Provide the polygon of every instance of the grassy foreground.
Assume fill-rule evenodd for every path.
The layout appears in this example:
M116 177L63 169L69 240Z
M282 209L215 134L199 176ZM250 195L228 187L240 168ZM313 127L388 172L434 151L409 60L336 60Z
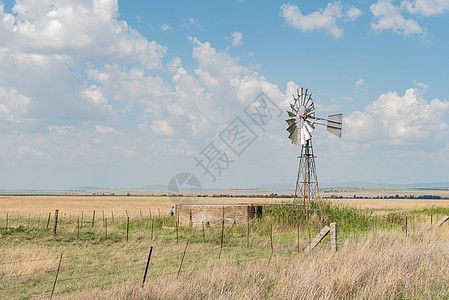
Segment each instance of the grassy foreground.
M375 215L370 210L323 202L315 204L321 207L321 214L312 216L307 222L297 222L291 210L281 206L265 207L264 217L244 225L225 227L223 231L223 249L221 245L222 228L218 226L199 228L176 228L173 217L131 217L128 228L127 219L120 216L108 221L99 216L93 225L88 217L81 222L79 216L68 214L58 226L56 237L52 233L52 219L47 230L47 220L30 216L11 221L8 228L0 227L0 299L49 298L54 284L60 257L62 253L61 266L53 297L63 299L205 299L293 299L440 299L449 297L449 245L449 225L429 230L444 215L449 213L447 208L434 208ZM302 251L325 224L335 221L339 224L339 251L331 252L328 237L311 254ZM144 288L142 282L151 245L153 250Z

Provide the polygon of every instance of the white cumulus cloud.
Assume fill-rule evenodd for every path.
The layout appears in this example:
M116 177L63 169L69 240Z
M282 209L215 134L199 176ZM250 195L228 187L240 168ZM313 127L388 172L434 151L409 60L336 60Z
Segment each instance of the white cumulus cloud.
M449 0L414 0L412 1L405 1L401 2L401 7L406 9L409 13L416 14L423 16L431 16L440 14L449 11Z
M170 136L174 134L174 130L170 125L168 121L162 120L156 120L152 122L151 127L151 128L155 134L163 136Z
M400 95L396 92L390 92L381 95L376 101L365 107L365 111L357 111L352 113L343 120L347 129L347 133L346 137L351 140L380 140L389 143L399 144L406 143L419 143L426 139L440 135L447 135L449 125L445 122L444 117L449 111L449 101L434 99L429 102L423 97L420 89L416 88L410 88L405 91L404 95Z
M411 19L406 19L401 13L401 8L392 4L391 0L379 0L379 1L371 5L370 9L374 16L376 20L376 22L371 23L371 27L374 31L379 32L387 30L391 30L396 33L402 35L406 36L415 35L424 35L426 32L415 20Z
M12 122L18 122L22 116L26 113L29 105L31 101L31 99L25 96L20 94L16 89L6 89L0 87L0 117L4 120Z
M160 26L160 27L162 31L166 32L168 31L173 32L173 30L168 24L164 24Z
M337 25L337 22L355 21L361 14L360 10L353 6L344 6L341 2L337 1L332 3L328 3L325 9L311 13L305 16L296 5L288 3L281 6L281 15L289 25L304 31L311 31L319 29L323 29L334 37L339 39L343 34L343 29Z
M231 42L233 46L238 46L242 44L242 37L243 39L242 33L238 32L233 32L231 36L232 36L232 40Z
M100 133L112 133L117 135L121 135L120 134L117 130L112 127L103 126L99 125L96 125L96 129L95 132Z
M366 84L364 80L364 79L361 78L357 80L354 84L354 86L358 87L361 86L365 85Z

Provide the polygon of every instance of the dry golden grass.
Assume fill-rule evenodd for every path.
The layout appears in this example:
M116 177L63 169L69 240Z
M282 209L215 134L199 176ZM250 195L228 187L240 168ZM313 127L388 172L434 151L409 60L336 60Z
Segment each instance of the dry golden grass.
M190 197L182 198L139 196L40 196L2 196L0 199L0 213L3 219L7 212L12 217L19 215L23 217L36 217L41 214L43 218L49 213L53 213L57 209L68 215L81 215L81 213L90 214L95 209L97 216L101 216L102 211L110 217L113 210L115 216L125 216L127 211L130 216L139 216L141 211L143 216L149 216L151 210L152 215L158 215L160 209L161 215L165 215L172 206L182 201L181 203L212 203L228 204L246 202L276 202L272 199L262 198L240 198ZM280 201L283 199L274 199Z
M283 230L275 231L275 253L269 266L265 255L259 259L236 264L235 257L224 255L220 262L216 258L216 248L212 251L200 242L190 244L185 268L179 278L172 274L160 274L155 270L151 271L145 288L141 288L139 284L150 243L156 247L153 264L163 265L165 260L169 261L169 272L176 270L180 255L184 248L184 242L178 244L166 234L155 241L150 241L148 235L141 229L149 224L148 220L136 218L135 223L141 222L140 231L134 232L128 244L125 240L105 240L95 239L89 242L65 240L63 236L57 240L41 233L42 239L29 240L26 231L19 230L2 245L0 238L0 258L1 274L5 277L18 277L11 279L13 288L16 280L18 289L31 295L43 291L36 286L28 286L22 277L48 272L41 277L48 283L43 292L52 287L52 280L60 253L64 253L63 267L55 298L81 299L342 299L449 299L449 247L449 226L445 225L433 231L428 230L427 214L423 219L413 217L409 224L409 238L399 227L377 232L365 231L366 237L340 236L339 252L330 252L328 243L322 244L311 253L293 253L295 245L288 245L288 251L280 251L280 241L285 238ZM168 197L84 196L11 196L0 198L0 214L42 215L60 208L65 214L79 215L83 210L85 218L95 209L99 218L103 210L108 217L113 209L115 217L124 216L126 209L131 216L148 215L150 208L155 215L159 208L164 215L173 203ZM338 199L343 203L378 209L411 209L436 205L449 207L448 201L442 200L381 199L377 200L357 199L352 200ZM195 199L199 203L273 202L273 199L239 198L218 198L207 197ZM99 283L113 282L98 290L88 277L81 283L77 276L94 276ZM73 220L63 224L60 230L76 230ZM95 231L97 235L103 234L103 224L93 229L86 227L83 231ZM302 237L301 246L307 245L308 237ZM235 254L241 250L237 247L228 254ZM13 264L2 264L2 262L27 261ZM69 273L70 268L76 268L77 272ZM268 249L268 241L261 251ZM136 258L139 262L129 263ZM123 271L119 276L116 271ZM114 231L111 225L110 233Z
M181 201L185 203L231 204L252 202L253 203L291 201L291 197L283 199L279 198L274 199L268 198L243 198L233 197L231 198L221 197L180 198L141 196L31 196L0 196L0 218L4 219L7 212L11 220L19 214L23 219L29 216L36 218L40 214L43 220L57 208L65 214L65 216L80 216L82 212L87 216L92 214L95 209L97 217L101 217L103 212L106 217L110 218L113 210L114 216L121 217L125 216L127 211L130 216L140 216L140 212L144 216L154 215L158 215L160 210L161 215L165 215L171 206ZM449 200L409 199L333 199L329 201L342 203L348 205L379 210L406 210L424 208L435 206L442 207L449 207Z
M57 260L50 259L51 257L55 257L54 253L43 247L35 245L28 245L25 247L21 246L1 247L2 251L0 257L0 264L2 267L2 272L6 277L24 275L31 275L44 272L55 268L55 261L57 264ZM9 263L14 262L16 263Z
M419 199L333 199L329 201L335 202L339 202L347 205L356 206L363 208L366 208L380 210L408 210L435 207L449 207L449 200L441 200Z
M86 291L66 299L277 299L447 299L449 295L449 253L446 240L441 240L431 232L416 233L407 239L402 233L386 231L357 241L346 240L337 252L331 252L324 246L309 254L301 253L293 257L275 256L268 266L266 261L251 262L239 266L225 259L201 270L184 272L182 276L171 275L160 278L149 278L147 286L143 289L138 285L133 283L122 284L108 290Z

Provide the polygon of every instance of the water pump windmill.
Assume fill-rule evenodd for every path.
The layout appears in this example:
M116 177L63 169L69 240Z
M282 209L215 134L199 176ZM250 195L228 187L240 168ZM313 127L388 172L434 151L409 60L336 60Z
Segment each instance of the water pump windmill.
M328 131L341 138L342 126L342 114L328 115L326 119L315 116L315 101L312 97L312 93L308 94L308 90L301 89L297 91L297 96L293 95L294 102L290 103L291 111L288 111L289 118L285 121L289 124L287 130L290 133L288 137L295 145L301 146L300 158L297 178L296 183L294 203L300 205L302 201L304 217L311 210L310 203L312 199L319 199L318 179L316 171L315 158L312 145L312 133L316 125L325 126Z

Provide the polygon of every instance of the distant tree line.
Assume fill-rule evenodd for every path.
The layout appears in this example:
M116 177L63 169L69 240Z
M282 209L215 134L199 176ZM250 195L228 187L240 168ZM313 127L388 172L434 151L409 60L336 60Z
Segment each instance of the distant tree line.
M352 197L348 196L331 195L323 198L342 199L449 199L449 198L436 195L422 195L418 196L410 195L401 195L395 194L397 195L383 196L369 196L371 197L365 196L361 196L353 195Z

